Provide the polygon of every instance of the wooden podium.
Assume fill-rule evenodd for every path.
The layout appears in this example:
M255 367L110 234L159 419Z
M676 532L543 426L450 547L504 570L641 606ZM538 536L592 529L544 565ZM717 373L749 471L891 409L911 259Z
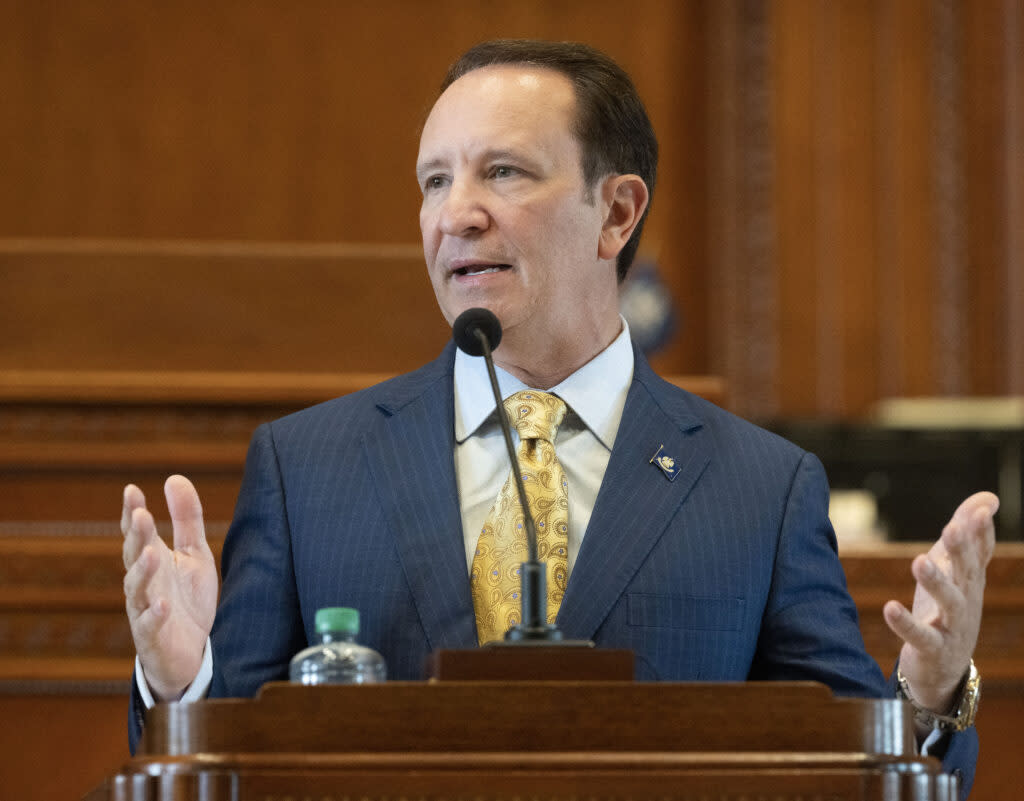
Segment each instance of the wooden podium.
M160 705L150 711L140 753L87 797L89 801L521 801L537 800L724 801L956 801L956 784L934 759L917 756L908 706L899 701L836 699L825 686L811 683L676 684L611 681L446 681L359 686L305 687L273 682L254 700L215 700L184 705Z

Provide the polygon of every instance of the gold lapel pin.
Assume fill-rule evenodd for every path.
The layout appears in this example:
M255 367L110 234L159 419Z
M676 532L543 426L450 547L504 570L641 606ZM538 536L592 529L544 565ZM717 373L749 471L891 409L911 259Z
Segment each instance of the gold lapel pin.
M673 456L665 455L661 455L664 447L661 443L658 449L649 462L658 467L670 481L674 481L681 470Z

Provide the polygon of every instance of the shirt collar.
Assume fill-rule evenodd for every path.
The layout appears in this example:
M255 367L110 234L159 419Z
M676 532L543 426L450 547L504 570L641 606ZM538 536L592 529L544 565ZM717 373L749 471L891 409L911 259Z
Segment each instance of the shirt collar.
M610 450L616 435L633 373L634 359L628 326L622 318L622 331L608 347L556 386L546 391L561 397L592 433ZM455 431L456 441L460 444L477 431L494 411L494 403L485 361L482 357L471 357L458 349L454 364ZM518 391L530 388L517 378L496 365L495 370L503 400Z

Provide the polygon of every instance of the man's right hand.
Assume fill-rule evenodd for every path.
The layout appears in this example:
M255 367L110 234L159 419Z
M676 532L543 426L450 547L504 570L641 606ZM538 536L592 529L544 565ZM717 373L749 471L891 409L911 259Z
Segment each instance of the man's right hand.
M127 612L134 642L148 685L157 701L178 700L199 672L207 639L215 617L218 589L217 567L206 540L200 500L192 483L181 475L168 477L164 489L173 526L173 551L159 538L154 518L147 508L143 492L134 485L125 486L121 527L124 536L123 557L126 570L124 585Z

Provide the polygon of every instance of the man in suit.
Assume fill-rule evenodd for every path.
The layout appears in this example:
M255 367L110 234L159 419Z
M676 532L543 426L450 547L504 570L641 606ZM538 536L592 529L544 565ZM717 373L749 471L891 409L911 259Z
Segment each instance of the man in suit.
M827 515L827 483L815 457L660 380L632 346L618 308L618 287L632 260L655 181L657 144L645 111L627 75L607 57L581 45L497 41L472 49L453 67L423 128L416 171L423 195L420 218L426 264L441 311L450 323L466 308L487 307L500 318L505 333L495 355L504 396L526 389L547 391L565 411L553 443L566 478L564 596L554 603L564 635L636 651L638 678L670 680L815 679L846 695L874 696L893 692L863 647ZM362 611L362 641L384 653L391 678L421 678L425 656L435 648L472 647L482 636L485 611L474 593L478 536L493 527L491 508L508 470L481 361L448 347L437 360L413 373L263 426L254 434L236 514L223 551L221 599L196 491L184 477L169 478L165 490L174 527L174 551L161 542L139 489L125 488L123 515L126 605L138 653L133 739L138 737L143 707L156 700L252 694L266 681L285 677L289 658L313 639L313 615L321 606L350 605ZM977 746L974 732L935 735L929 713L946 717L958 707L980 623L985 568L994 546L995 496L982 492L962 504L934 547L911 564L918 586L913 613L890 601L885 620L905 641L899 664L906 689L923 712L920 733L969 781Z

